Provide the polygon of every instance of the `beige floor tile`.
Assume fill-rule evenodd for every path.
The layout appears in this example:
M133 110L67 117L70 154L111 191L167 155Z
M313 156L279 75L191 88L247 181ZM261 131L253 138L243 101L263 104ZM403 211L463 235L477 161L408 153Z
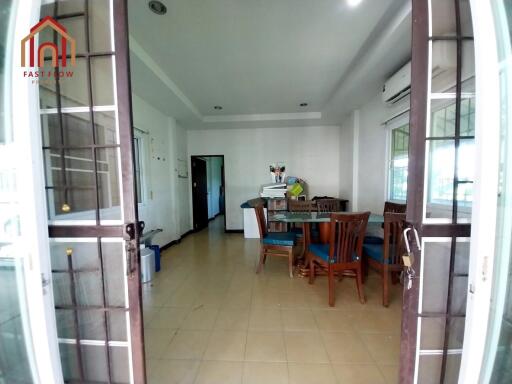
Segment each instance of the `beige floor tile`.
M379 368L383 375L385 379L386 384L395 384L399 382L399 365L379 365Z
M377 366L377 365L366 364L362 365L358 364L333 364L332 366L336 377L339 383L348 384L386 384L383 376Z
M162 357L163 354L167 348L175 334L176 330L147 329L144 330L145 351L148 358L153 358L157 359Z
M252 308L250 313L249 322L249 330L259 330L280 331L283 329L282 324L281 313L279 309L257 308Z
M228 308L226 309L221 309L218 314L214 328L222 330L247 330L249 321L249 308Z
M327 279L319 276L314 285L309 285L307 279L288 279L286 259L270 258L261 274L254 274L259 250L259 239L245 239L240 234L224 234L222 217L210 223L210 229L187 236L183 241L162 253L162 269L151 283L143 286L143 301L149 383L190 383L195 377L198 383L241 383L243 374L244 383L278 384L286 382L290 371L290 382L331 383L336 372L340 383L369 380L381 383L375 374L375 358L381 374L388 384L397 382L398 362L389 358L398 355L398 344L393 337L388 341L387 336L400 337L401 306L398 299L392 301L389 308L382 308L380 280L372 271L364 288L368 301L364 306L359 303L353 279L346 279L336 284L336 308L329 308L327 301ZM211 359L236 359L241 361L206 360L206 351Z
M192 309L184 320L181 328L189 330L212 330L214 326L218 313L218 309L200 306Z
M285 332L284 335L288 362L322 363L326 363L329 362L328 356L323 344L320 332L312 332L300 331L298 332Z
M244 355L247 335L246 332L236 331L230 331L214 330L210 337L208 345L203 358L206 360L217 360L240 361L244 361Z
M330 364L318 364L288 363L289 373L289 384L335 384L337 382Z
M191 360L160 360L154 371L154 375L149 380L150 384L193 384L194 382L199 368L200 362Z
M160 329L175 329L180 328L189 311L188 309L182 308L174 308L164 307L157 313L147 327L147 328Z
M144 327L148 326L160 310L163 307L156 307L148 305L144 305L143 310Z
M353 331L353 328L350 319L347 314L347 311L343 310L319 309L313 309L313 315L316 321L316 323L319 329L325 331L345 331L349 332Z
M286 352L283 335L281 332L256 331L249 331L247 335L247 342L245 356L245 360L250 361L275 362L286 362Z
M374 360L379 364L398 364L400 356L400 336L395 334L379 334L381 333L370 334L362 333L361 337Z
M174 337L164 353L163 352L163 357L167 359L201 359L208 344L210 332L206 331L195 331L179 330Z
M373 362L370 354L362 340L356 333L344 332L322 332L322 338L330 360L333 363L368 363Z
M242 384L288 384L288 368L286 363L251 362L247 362L244 364Z
M310 309L282 309L281 313L284 329L284 330L289 331L314 331L318 330L316 322Z
M401 315L396 316L396 311L390 310L389 308L381 307L376 308L365 308L358 310L353 310L348 313L352 323L357 331L371 333L369 332L393 333L400 334L401 330Z
M304 288L298 288L301 286L297 285L293 288L296 288L294 292L287 291L279 292L279 303L281 308L302 309L309 308L309 304L307 294L303 292ZM300 281L300 283L304 283L304 281ZM300 285L304 286L307 284L302 284Z
M195 383L198 384L241 384L242 382L243 362L211 361L203 361L200 366L198 374Z

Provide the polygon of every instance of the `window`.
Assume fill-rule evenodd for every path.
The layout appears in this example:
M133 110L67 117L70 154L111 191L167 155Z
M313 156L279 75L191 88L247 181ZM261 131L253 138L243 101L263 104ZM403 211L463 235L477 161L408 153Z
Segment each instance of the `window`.
M143 143L143 139L139 136L135 136L133 140L134 140L134 160L135 174L135 178L137 197L137 202L141 204L144 200L142 182L143 181L142 174L142 156L143 151L142 147Z
M431 136L437 139L430 140L429 157L431 161L429 169L429 188L427 196L429 205L452 205L454 182L453 178L455 163L455 144L452 138L455 134L455 103L450 99L437 101L432 105L431 126ZM473 180L474 136L475 100L471 98L461 99L460 126L460 134L457 164L457 199L459 207L471 207L473 196ZM404 123L391 130L391 148L389 178L389 199L395 201L405 201L407 195L409 125Z
M472 98L461 99L460 124L460 137L458 145L457 178L454 184L455 152L455 143L452 138L455 134L455 120L456 114L454 101L449 99L450 104L446 105L446 101L439 101L438 105L432 104L431 127L431 132L430 136L437 139L430 140L429 156L430 160L428 200L429 204L452 204L455 183L457 189L456 198L459 207L471 207L473 195L474 141L474 126L475 102Z
M391 153L389 179L389 199L395 201L405 201L407 196L408 157L409 131L409 124L405 124L391 130Z

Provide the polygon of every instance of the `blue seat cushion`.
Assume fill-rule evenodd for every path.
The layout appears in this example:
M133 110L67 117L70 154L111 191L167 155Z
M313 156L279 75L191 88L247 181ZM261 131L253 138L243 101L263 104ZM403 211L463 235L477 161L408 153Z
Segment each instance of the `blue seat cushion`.
M364 244L382 244L384 243L384 239L380 237L376 236L365 236L364 240Z
M290 230L290 231L298 236L303 236L303 228L299 227L292 227Z
M383 248L382 244L363 244L363 253L369 257L370 258L380 263L383 263L384 256L383 253ZM386 262L389 263L389 260Z
M326 262L329 262L329 244L322 244L314 243L309 245L309 251L311 252L322 259ZM352 258L353 261L356 261L358 258L356 253L354 251Z
M320 244L314 243L309 245L309 251L311 252L322 259L326 262L330 261L329 260L329 244Z
M263 244L271 245L286 246L295 246L296 236L294 233L290 232L284 232L282 233L268 233L263 239Z

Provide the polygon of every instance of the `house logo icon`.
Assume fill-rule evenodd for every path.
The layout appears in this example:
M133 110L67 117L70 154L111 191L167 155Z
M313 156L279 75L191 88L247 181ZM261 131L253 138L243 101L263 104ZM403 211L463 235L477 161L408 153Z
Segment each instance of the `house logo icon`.
M73 67L76 63L76 41L67 32L66 28L48 15L30 29L30 33L21 40L21 67L44 67L45 54L48 50L51 55L51 64L55 69L58 65L60 59L60 67L66 67L68 63L67 50L69 42L70 50L70 62ZM61 51L59 55L57 43L48 41L44 42L40 42L36 52L34 36L46 28L51 28L60 36L61 42L60 47ZM29 61L27 65L26 54L26 46L27 40L29 43ZM34 58L37 57L37 66Z

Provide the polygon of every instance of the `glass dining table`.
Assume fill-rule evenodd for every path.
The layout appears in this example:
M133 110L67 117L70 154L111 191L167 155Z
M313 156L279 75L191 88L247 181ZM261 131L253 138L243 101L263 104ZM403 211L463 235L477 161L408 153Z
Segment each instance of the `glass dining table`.
M276 213L269 216L267 220L293 224L302 224L304 236L304 244L300 259L304 260L306 251L310 243L311 225L313 223L317 223L320 227L329 225L330 221L330 212L295 212L281 211L283 212ZM369 217L368 222L368 227L384 223L384 216L381 214L375 214L371 213ZM309 273L308 266L299 262L297 266L300 276L307 276ZM351 212L346 212L346 214L351 214ZM335 212L339 214L341 212Z

